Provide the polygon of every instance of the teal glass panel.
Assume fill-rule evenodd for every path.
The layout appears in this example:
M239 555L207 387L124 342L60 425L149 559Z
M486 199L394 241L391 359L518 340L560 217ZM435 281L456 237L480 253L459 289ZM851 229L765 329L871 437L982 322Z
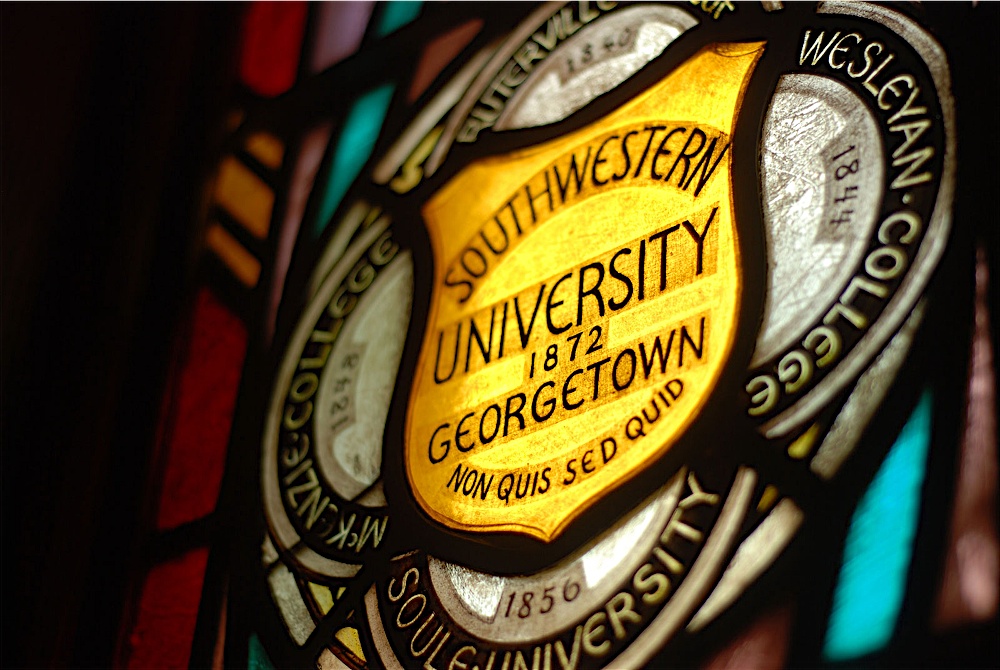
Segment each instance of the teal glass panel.
M313 233L317 238L328 224L350 185L355 180L371 153L383 123L394 89L392 84L387 83L369 91L357 99L349 111L332 157L328 180L313 226Z
M378 37L383 37L412 21L419 15L423 3L418 0L391 0L384 4L375 32Z
M251 634L249 641L248 670L275 670L275 667L268 657L261 643L256 634Z
M879 650L891 640L903 599L916 531L931 431L931 394L925 391L855 511L845 544L844 557L835 592L823 653L826 660L841 661L853 659Z

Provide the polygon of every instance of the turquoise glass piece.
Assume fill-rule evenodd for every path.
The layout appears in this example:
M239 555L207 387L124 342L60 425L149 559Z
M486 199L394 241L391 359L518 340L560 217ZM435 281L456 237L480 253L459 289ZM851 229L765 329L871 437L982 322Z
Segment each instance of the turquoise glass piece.
M416 19L420 12L422 4L419 0L389 0L384 6L375 30L376 36L381 37L385 36Z
M248 670L275 670L275 667L268 657L259 639L256 634L251 634L249 641L248 666Z
M861 500L853 516L846 540L843 561L836 588L823 651L824 659L831 661L847 661L877 651L885 646L892 636L903 600L916 532L931 432L931 393L925 391Z
M367 92L357 99L349 111L332 156L328 179L313 226L313 233L317 238L328 224L350 185L357 177L372 151L381 128L394 90L394 84L386 83Z

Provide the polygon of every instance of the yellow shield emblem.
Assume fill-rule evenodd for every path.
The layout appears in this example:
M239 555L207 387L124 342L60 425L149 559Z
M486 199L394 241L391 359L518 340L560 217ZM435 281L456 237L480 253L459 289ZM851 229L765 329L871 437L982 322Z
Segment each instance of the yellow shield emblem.
M699 52L656 85L594 123L542 145L473 163L454 177L422 209L435 259L434 282L423 344L417 360L404 427L404 472L415 501L426 514L451 530L472 533L512 532L550 541L596 501L669 452L704 407L733 348L744 288L731 184L732 136L743 93L764 43L714 45Z

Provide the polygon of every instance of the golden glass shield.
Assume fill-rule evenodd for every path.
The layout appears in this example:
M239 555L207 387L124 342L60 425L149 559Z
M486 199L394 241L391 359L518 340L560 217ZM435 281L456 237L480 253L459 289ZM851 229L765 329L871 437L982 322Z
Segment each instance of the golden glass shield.
M543 145L472 163L455 177L422 208L436 263L427 325L413 380L405 425L404 464L407 482L420 508L437 522L460 532L515 532L550 541L604 493L621 485L671 448L705 405L732 349L744 289L732 194L731 139L745 88L764 43L716 44L697 53L650 89L595 122Z

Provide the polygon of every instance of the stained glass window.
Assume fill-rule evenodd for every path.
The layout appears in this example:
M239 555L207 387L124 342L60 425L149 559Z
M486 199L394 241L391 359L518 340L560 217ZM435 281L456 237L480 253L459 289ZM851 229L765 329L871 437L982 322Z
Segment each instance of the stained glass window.
M70 418L60 436L104 426L111 447L53 460L65 472L84 461L116 492L85 494L94 546L115 549L72 574L115 583L103 612L118 621L117 632L63 615L55 653L21 652L19 663L173 667L460 668L974 666L999 662L1000 540L997 523L995 170L997 81L985 56L999 18L995 7L843 3L264 3L177 11L169 20L198 39L169 53L189 59L162 100L185 123L133 123L120 153L142 165L130 141L187 142L171 159L180 177L145 169L122 192L145 193L146 215L181 229L120 244L125 253L141 248L174 285L109 272L103 280L136 287L137 321L107 321L157 338L155 359L143 367L136 339L117 357L91 358L90 377L106 358L123 367L101 389L140 393L97 423ZM170 71L145 45L131 44L139 75ZM37 382L4 413L38 407L47 387ZM31 475L4 506L23 514L25 496L43 481ZM16 537L35 542L18 566L47 553L22 521ZM134 454L115 466L99 462L119 456L135 427ZM77 600L102 594L94 583L68 591ZM5 459L5 480L32 458ZM30 367L11 363L15 382L29 377ZM166 35L141 13L147 35ZM54 281L38 304L55 304ZM139 509L98 517L127 503Z

